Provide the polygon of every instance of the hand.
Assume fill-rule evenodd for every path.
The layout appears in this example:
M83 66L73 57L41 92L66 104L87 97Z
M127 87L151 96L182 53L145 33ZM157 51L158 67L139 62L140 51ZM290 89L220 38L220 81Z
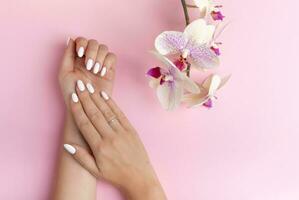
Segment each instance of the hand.
M82 37L79 37L74 41L71 39L68 40L68 44L65 52L59 73L58 77L60 85L67 107L69 108L70 97L74 87L76 80L80 79L85 81L89 80L99 89L107 91L111 96L114 83L115 75L116 56L112 53L108 52L108 46L100 44L95 40L88 40ZM68 142L75 142L85 146L87 146L84 141L79 132L71 116L70 112L68 110L65 125L65 133L64 140Z
M65 144L65 149L74 156L78 162L97 178L103 178L121 189L131 199L153 199L157 200L162 199L166 199L164 193L152 166L142 143L133 127L123 113L118 107L114 101L110 98L106 92L102 91L99 94L90 83L84 84L82 80L78 80L76 90L72 95L72 99L71 108L74 119L81 132L91 149L93 156L85 149L79 145L75 144Z
M99 89L105 90L111 95L115 74L115 68L116 58L114 54L108 52L108 48L104 45L99 45L97 41L93 40L87 40L84 38L77 38L74 42L71 38L69 41L66 49L58 76L63 96L68 109L67 110L63 135L63 143L74 143L79 144L89 150L89 148L76 125L73 119L70 109L70 98L77 79L92 82ZM55 183L53 191L53 199L57 200L66 199L71 199L75 200L80 199L96 199L96 179L84 168L70 156L63 152L60 156ZM85 189L82 189L82 185L84 185Z
M70 96L73 90L76 80L80 79L85 81L89 80L100 90L105 90L111 96L112 92L114 82L115 74L116 57L114 53L108 52L108 48L106 45L100 44L95 40L88 40L79 36L75 41L69 38L68 44L61 66L58 77L62 93L65 99L66 104L68 105Z

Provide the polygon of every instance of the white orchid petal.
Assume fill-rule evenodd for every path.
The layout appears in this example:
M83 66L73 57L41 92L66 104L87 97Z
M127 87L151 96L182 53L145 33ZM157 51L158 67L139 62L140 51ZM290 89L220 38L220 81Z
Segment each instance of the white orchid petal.
M211 83L209 89L208 95L211 96L213 96L216 92L217 91L219 86L220 86L221 82L221 77L218 75L214 74L211 79Z
M197 19L191 23L185 28L184 35L189 39L191 39L195 41L200 44L204 44L208 43L212 40L215 30L215 26L213 25L207 25L205 20L201 19Z
M182 32L172 31L165 31L156 37L155 42L155 47L158 52L163 55L174 54L179 53L186 45L188 41L186 37Z
M198 85L191 79L185 75L184 76L184 81L183 79L184 86L183 84L184 88L185 89L189 92L194 93L199 93L200 91L200 89Z
M178 107L181 101L182 96L183 94L183 90L181 86L174 83L171 83L174 85L170 86L170 83L165 83L163 84L158 86L157 89L157 96L163 108L167 110L172 110Z
M231 75L232 74L228 75L222 78L221 83L218 88L218 90L222 87L227 83L231 76Z

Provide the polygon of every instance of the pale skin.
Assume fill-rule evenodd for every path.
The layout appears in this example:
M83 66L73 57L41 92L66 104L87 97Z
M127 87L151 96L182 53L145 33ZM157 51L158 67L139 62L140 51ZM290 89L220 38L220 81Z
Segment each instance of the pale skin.
M55 200L66 199L70 199L74 200L85 199L91 200L96 199L96 181L102 179L108 181L120 190L127 199L134 200L140 199L145 200L153 199L158 200L162 200L167 199L151 164L145 149L136 131L129 121L111 97L115 74L116 55L108 52L108 48L104 45L99 45L97 41L83 38L78 38L74 41L71 39L68 44L63 60L59 76L59 80L61 88L67 107L63 141L65 147L67 151L61 153L58 168L58 173L53 194ZM106 69L104 74L101 66L100 70L94 69L97 62ZM84 53L82 54L80 47L84 47Z

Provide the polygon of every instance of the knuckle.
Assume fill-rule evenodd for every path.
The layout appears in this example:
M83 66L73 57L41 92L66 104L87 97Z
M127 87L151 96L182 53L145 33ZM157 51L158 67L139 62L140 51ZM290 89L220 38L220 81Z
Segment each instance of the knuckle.
M75 41L76 43L87 42L87 39L83 37L77 37Z
M115 117L114 113L110 110L106 109L108 110L104 110L103 112L106 118L109 120L113 119Z
M113 53L109 52L106 57L106 62L109 62L110 65L116 63L117 59L117 56Z
M98 45L98 41L94 39L90 39L88 42L92 44L94 44Z
M90 123L89 121L85 119L81 119L80 121L79 119L79 124L78 125L80 129L85 129L89 127Z
M100 45L99 46L99 50L102 51L107 52L108 50L108 46L107 46L103 44L102 44Z
M98 111L96 111L90 114L90 118L92 121L96 121L100 119L100 112Z

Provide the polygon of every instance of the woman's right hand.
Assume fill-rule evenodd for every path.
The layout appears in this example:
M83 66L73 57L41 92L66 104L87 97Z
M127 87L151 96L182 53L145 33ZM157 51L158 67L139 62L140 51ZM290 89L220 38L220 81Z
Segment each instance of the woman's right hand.
M84 167L92 174L98 178L103 178L116 186L124 192L129 199L156 199L154 200L166 199L165 195L148 157L144 147L135 130L123 113L105 91L98 93L91 83L85 83L78 79L76 90L72 95L71 110L76 123L92 152L93 156L83 147L76 144L65 144L65 149Z

